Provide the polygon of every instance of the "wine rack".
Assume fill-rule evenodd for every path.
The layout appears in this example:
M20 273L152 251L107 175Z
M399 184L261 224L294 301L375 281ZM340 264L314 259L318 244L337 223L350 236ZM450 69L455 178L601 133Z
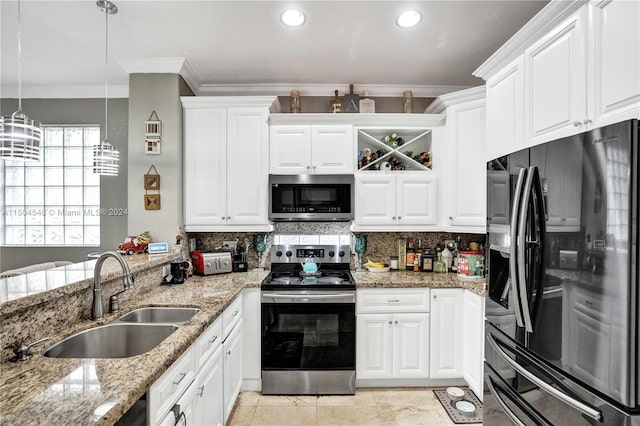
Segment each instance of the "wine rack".
M374 171L431 170L433 162L432 149L432 130L423 128L417 129L400 128L396 129L388 128L359 128L357 132L358 161L357 166L357 171Z

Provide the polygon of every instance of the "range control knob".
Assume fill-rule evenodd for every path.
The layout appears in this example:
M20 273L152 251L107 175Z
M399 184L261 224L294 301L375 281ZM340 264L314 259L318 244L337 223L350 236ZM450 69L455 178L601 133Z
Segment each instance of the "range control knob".
M285 253L287 257L291 257L292 256L292 252L290 251L288 251Z
M276 251L275 255L278 257L282 256L282 251L278 250L279 251Z
M328 252L329 256L329 257L333 257L335 256L335 252L332 250Z
M338 257L343 257L345 256L345 252L341 250L342 251L339 251L338 255L340 256Z

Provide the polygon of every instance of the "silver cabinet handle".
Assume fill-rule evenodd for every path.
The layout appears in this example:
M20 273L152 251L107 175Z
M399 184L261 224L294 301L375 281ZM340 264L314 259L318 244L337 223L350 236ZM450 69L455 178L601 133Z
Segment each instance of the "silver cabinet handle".
M574 121L573 125L575 126L573 127L578 127L582 125L583 124L579 121Z
M583 124L587 125L588 124L592 122L593 121L588 118L586 118L583 120Z
M174 385L179 385L184 378L186 377L187 373L181 373L180 376L180 378L176 381L173 382Z
M213 336L212 340L209 341L210 344L212 344L217 340L218 336L216 335L214 336Z
M453 220L453 217L451 216L449 216L449 220Z
M312 166L312 169L315 170L316 168L316 166Z
M434 295L433 298L436 299L437 299L437 295Z
M311 168L308 164L306 167L307 171L308 170Z
M396 303L401 301L398 299L388 299L388 303Z
M394 216L393 215L392 220L395 220L396 218L396 216Z
M238 315L239 311L235 310L237 311L233 311L235 312L232 314L234 317Z
M388 324L391 325L392 323L391 319L390 321L389 319Z
M400 216L398 216L398 220L399 220L403 217Z
M197 395L198 397L202 397L204 392L205 385L201 385L203 386L199 387L199 391Z
M500 347L491 333L488 333L488 341L497 354L515 370L544 391L577 410L594 419L599 422L603 421L601 412L570 396L562 392L553 386L530 372L515 361Z
M227 356L230 356L231 355L231 351L230 350L227 352Z
M397 325L398 324L398 320L396 320L393 322Z

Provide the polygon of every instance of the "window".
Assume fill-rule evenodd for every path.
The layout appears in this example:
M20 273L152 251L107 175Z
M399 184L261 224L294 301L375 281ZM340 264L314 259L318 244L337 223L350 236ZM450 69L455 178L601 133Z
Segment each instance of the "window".
M5 161L4 168L4 206L2 213L5 246L100 246L100 182L99 175L93 174L92 165L93 146L100 143L100 130L98 126L45 126L41 161L37 163L31 162Z

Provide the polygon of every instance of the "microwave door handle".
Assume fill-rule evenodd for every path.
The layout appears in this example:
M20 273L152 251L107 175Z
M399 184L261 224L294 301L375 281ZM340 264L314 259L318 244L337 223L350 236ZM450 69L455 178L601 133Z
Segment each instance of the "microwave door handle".
M544 302L544 285L546 270L546 262L545 258L546 248L546 223L545 204L540 175L537 167L532 167L533 180L534 208L536 222L535 227L536 237L537 239L534 243L537 263L531 266L534 273L532 276L535 281L536 289L536 300L533 305L534 309L532 320L532 326L535 330L535 325L537 324L542 311L542 306Z
M518 246L518 222L521 200L522 202L522 190L527 172L527 168L521 168L518 175L517 183L515 189L514 199L512 208L510 228L510 246L509 269L512 299L516 318L516 323L518 327L524 327L523 315L520 306L520 302L518 282L518 265L516 253Z
M531 418L535 420L536 424L547 426L554 426L546 419L525 401L520 399L512 392L495 383L492 377L488 375L486 382L487 387L500 407L515 425L520 426L526 426L509 407L505 402L498 391L498 389Z
M602 413L598 410L570 396L554 387L527 370L508 355L500 346L490 331L487 336L487 340L496 353L512 368L527 379L532 383L543 390L566 404L599 422L602 422Z

